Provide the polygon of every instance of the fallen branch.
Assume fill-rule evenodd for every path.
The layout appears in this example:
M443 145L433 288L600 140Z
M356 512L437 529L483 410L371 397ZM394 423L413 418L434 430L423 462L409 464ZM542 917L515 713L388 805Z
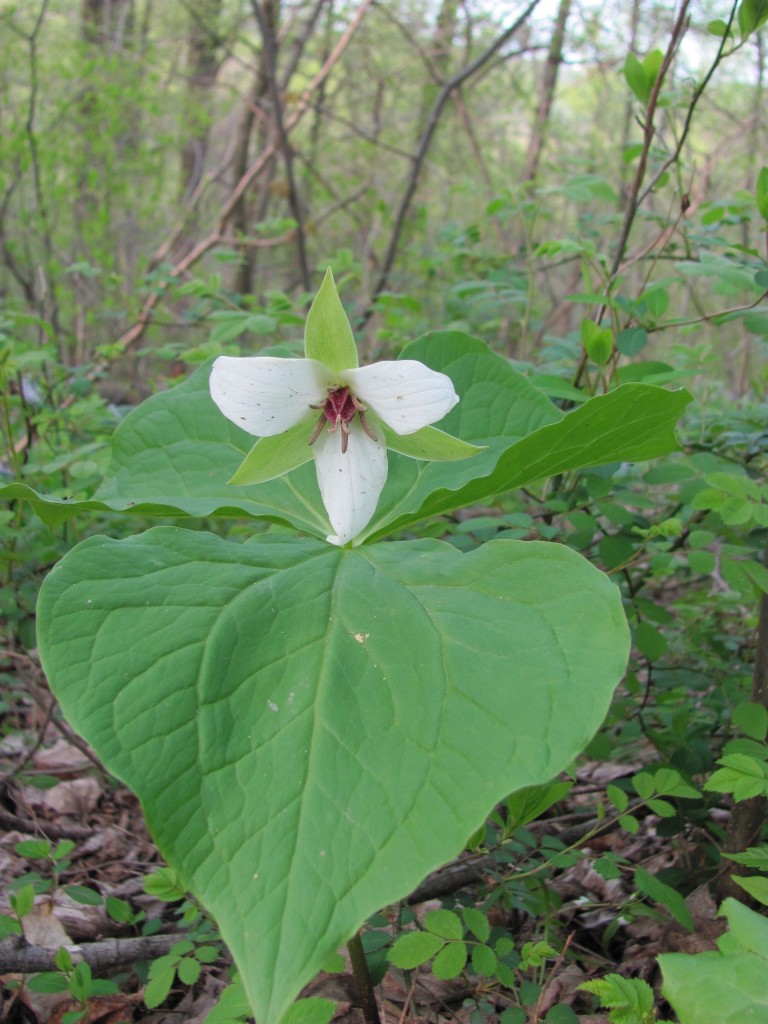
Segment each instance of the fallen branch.
M116 939L108 939L86 944L66 946L74 963L85 962L96 972L112 967L142 960L152 960L168 953L183 937L177 934L161 934L157 935ZM0 974L13 973L29 974L58 970L55 961L56 950L29 944L24 938L18 937L0 942Z

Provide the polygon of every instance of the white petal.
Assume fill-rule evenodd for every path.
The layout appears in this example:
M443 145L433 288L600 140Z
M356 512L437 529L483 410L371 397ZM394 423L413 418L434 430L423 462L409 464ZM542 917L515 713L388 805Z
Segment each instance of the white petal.
M446 375L432 370L416 360L401 360L397 361L385 361L360 368L345 370L341 375L358 399L373 410L384 422L399 434L409 434L442 419L459 400L450 378Z
M306 419L310 421L317 415L309 406L325 401L329 384L329 372L323 365L313 360L272 357L231 357L221 356L214 362L210 379L210 389L213 400L225 416L248 433L258 436L271 436L279 434Z
M350 424L351 429L347 451L342 454L340 428L332 433L325 429L314 444L314 452L318 482L323 502L336 535L328 538L331 543L344 545L357 536L372 518L387 477L387 460L386 449L381 441L373 441L365 432L356 417Z

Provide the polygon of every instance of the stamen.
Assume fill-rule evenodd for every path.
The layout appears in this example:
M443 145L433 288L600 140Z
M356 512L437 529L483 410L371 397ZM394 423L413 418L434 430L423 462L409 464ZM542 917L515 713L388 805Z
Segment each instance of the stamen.
M347 386L329 388L327 400L322 404L309 404L311 409L322 409L321 414L308 442L311 446L315 443L321 434L324 425L328 423L328 429L330 433L336 432L340 425L341 449L342 454L346 454L348 449L350 433L350 423L356 414L359 415L361 424L367 435L374 441L379 441L364 417L367 407L352 394Z
M373 432L365 417L365 407L362 407L359 411L359 418L365 432L373 441L378 443L378 438Z
M308 443L311 446L316 442L322 431L324 425L326 421L324 412L319 417ZM316 406L310 406L310 408L319 408Z

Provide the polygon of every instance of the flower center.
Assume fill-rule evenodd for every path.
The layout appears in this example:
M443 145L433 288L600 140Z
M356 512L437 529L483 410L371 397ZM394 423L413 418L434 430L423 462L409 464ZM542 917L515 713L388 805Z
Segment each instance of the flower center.
M354 419L355 415L359 415L361 425L370 438L375 441L377 440L365 418L366 407L352 394L347 386L342 386L329 389L327 398L322 405L311 405L310 408L322 410L316 426L309 440L310 445L314 444L320 435L325 424L329 424L328 431L332 433L340 428L341 446L342 454L346 453L348 447L350 432L350 422Z

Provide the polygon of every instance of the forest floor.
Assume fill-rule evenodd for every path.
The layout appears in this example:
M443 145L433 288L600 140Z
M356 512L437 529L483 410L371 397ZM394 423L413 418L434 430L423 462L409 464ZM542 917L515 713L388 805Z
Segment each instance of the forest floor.
M56 970L52 959L59 946L80 947L93 967L94 977L116 979L118 991L88 999L86 1020L94 1024L142 1021L151 1024L202 1024L228 981L228 955L204 966L194 984L175 983L161 1007L149 1010L143 1000L147 963L187 936L180 920L179 904L162 901L144 890L144 878L162 865L133 794L106 774L91 751L60 719L35 658L14 653L1 667L14 670L18 685L0 693L4 735L0 741L0 914L13 916L9 898L22 881L34 881L38 890L33 909L23 917L24 939L13 935L0 943L0 1024L69 1024L82 1007L67 992L37 993L24 983L29 971ZM643 765L592 763L583 765L569 797L529 827L534 836L560 836L567 844L593 827L593 833L566 867L549 871L546 884L553 910L547 917L549 932L542 935L540 920L497 901L488 913L491 923L506 928L517 944L546 938L565 953L549 960L539 975L540 995L527 1012L531 1023L543 1022L554 1003L570 1006L581 1024L608 1024L609 1016L594 1012L592 998L577 990L582 981L612 973L644 979L659 992L660 980L655 955L667 951L698 952L711 948L724 927L706 885L699 888L686 901L696 928L689 932L656 907L638 915L633 893L633 867L653 872L676 865L691 871L684 839L661 839L652 816L643 818L636 836L614 827L594 833L596 799L609 782L631 774ZM490 1021L517 1002L517 994L467 974L445 982L425 968L404 976L390 967L377 991L383 1024L403 1024L415 1020L477 1024L477 1004L483 1002ZM408 901L418 918L428 910L476 900L479 906L500 883L499 865L492 855L467 854L430 877ZM337 1004L334 1022L364 1024L352 972L319 975L303 994L330 998ZM42 839L75 844L61 864L19 854L17 844ZM608 852L627 867L609 880L594 870L594 861ZM110 896L129 905L134 922L118 924L105 910ZM669 1009L659 997L659 1019L671 1018Z

